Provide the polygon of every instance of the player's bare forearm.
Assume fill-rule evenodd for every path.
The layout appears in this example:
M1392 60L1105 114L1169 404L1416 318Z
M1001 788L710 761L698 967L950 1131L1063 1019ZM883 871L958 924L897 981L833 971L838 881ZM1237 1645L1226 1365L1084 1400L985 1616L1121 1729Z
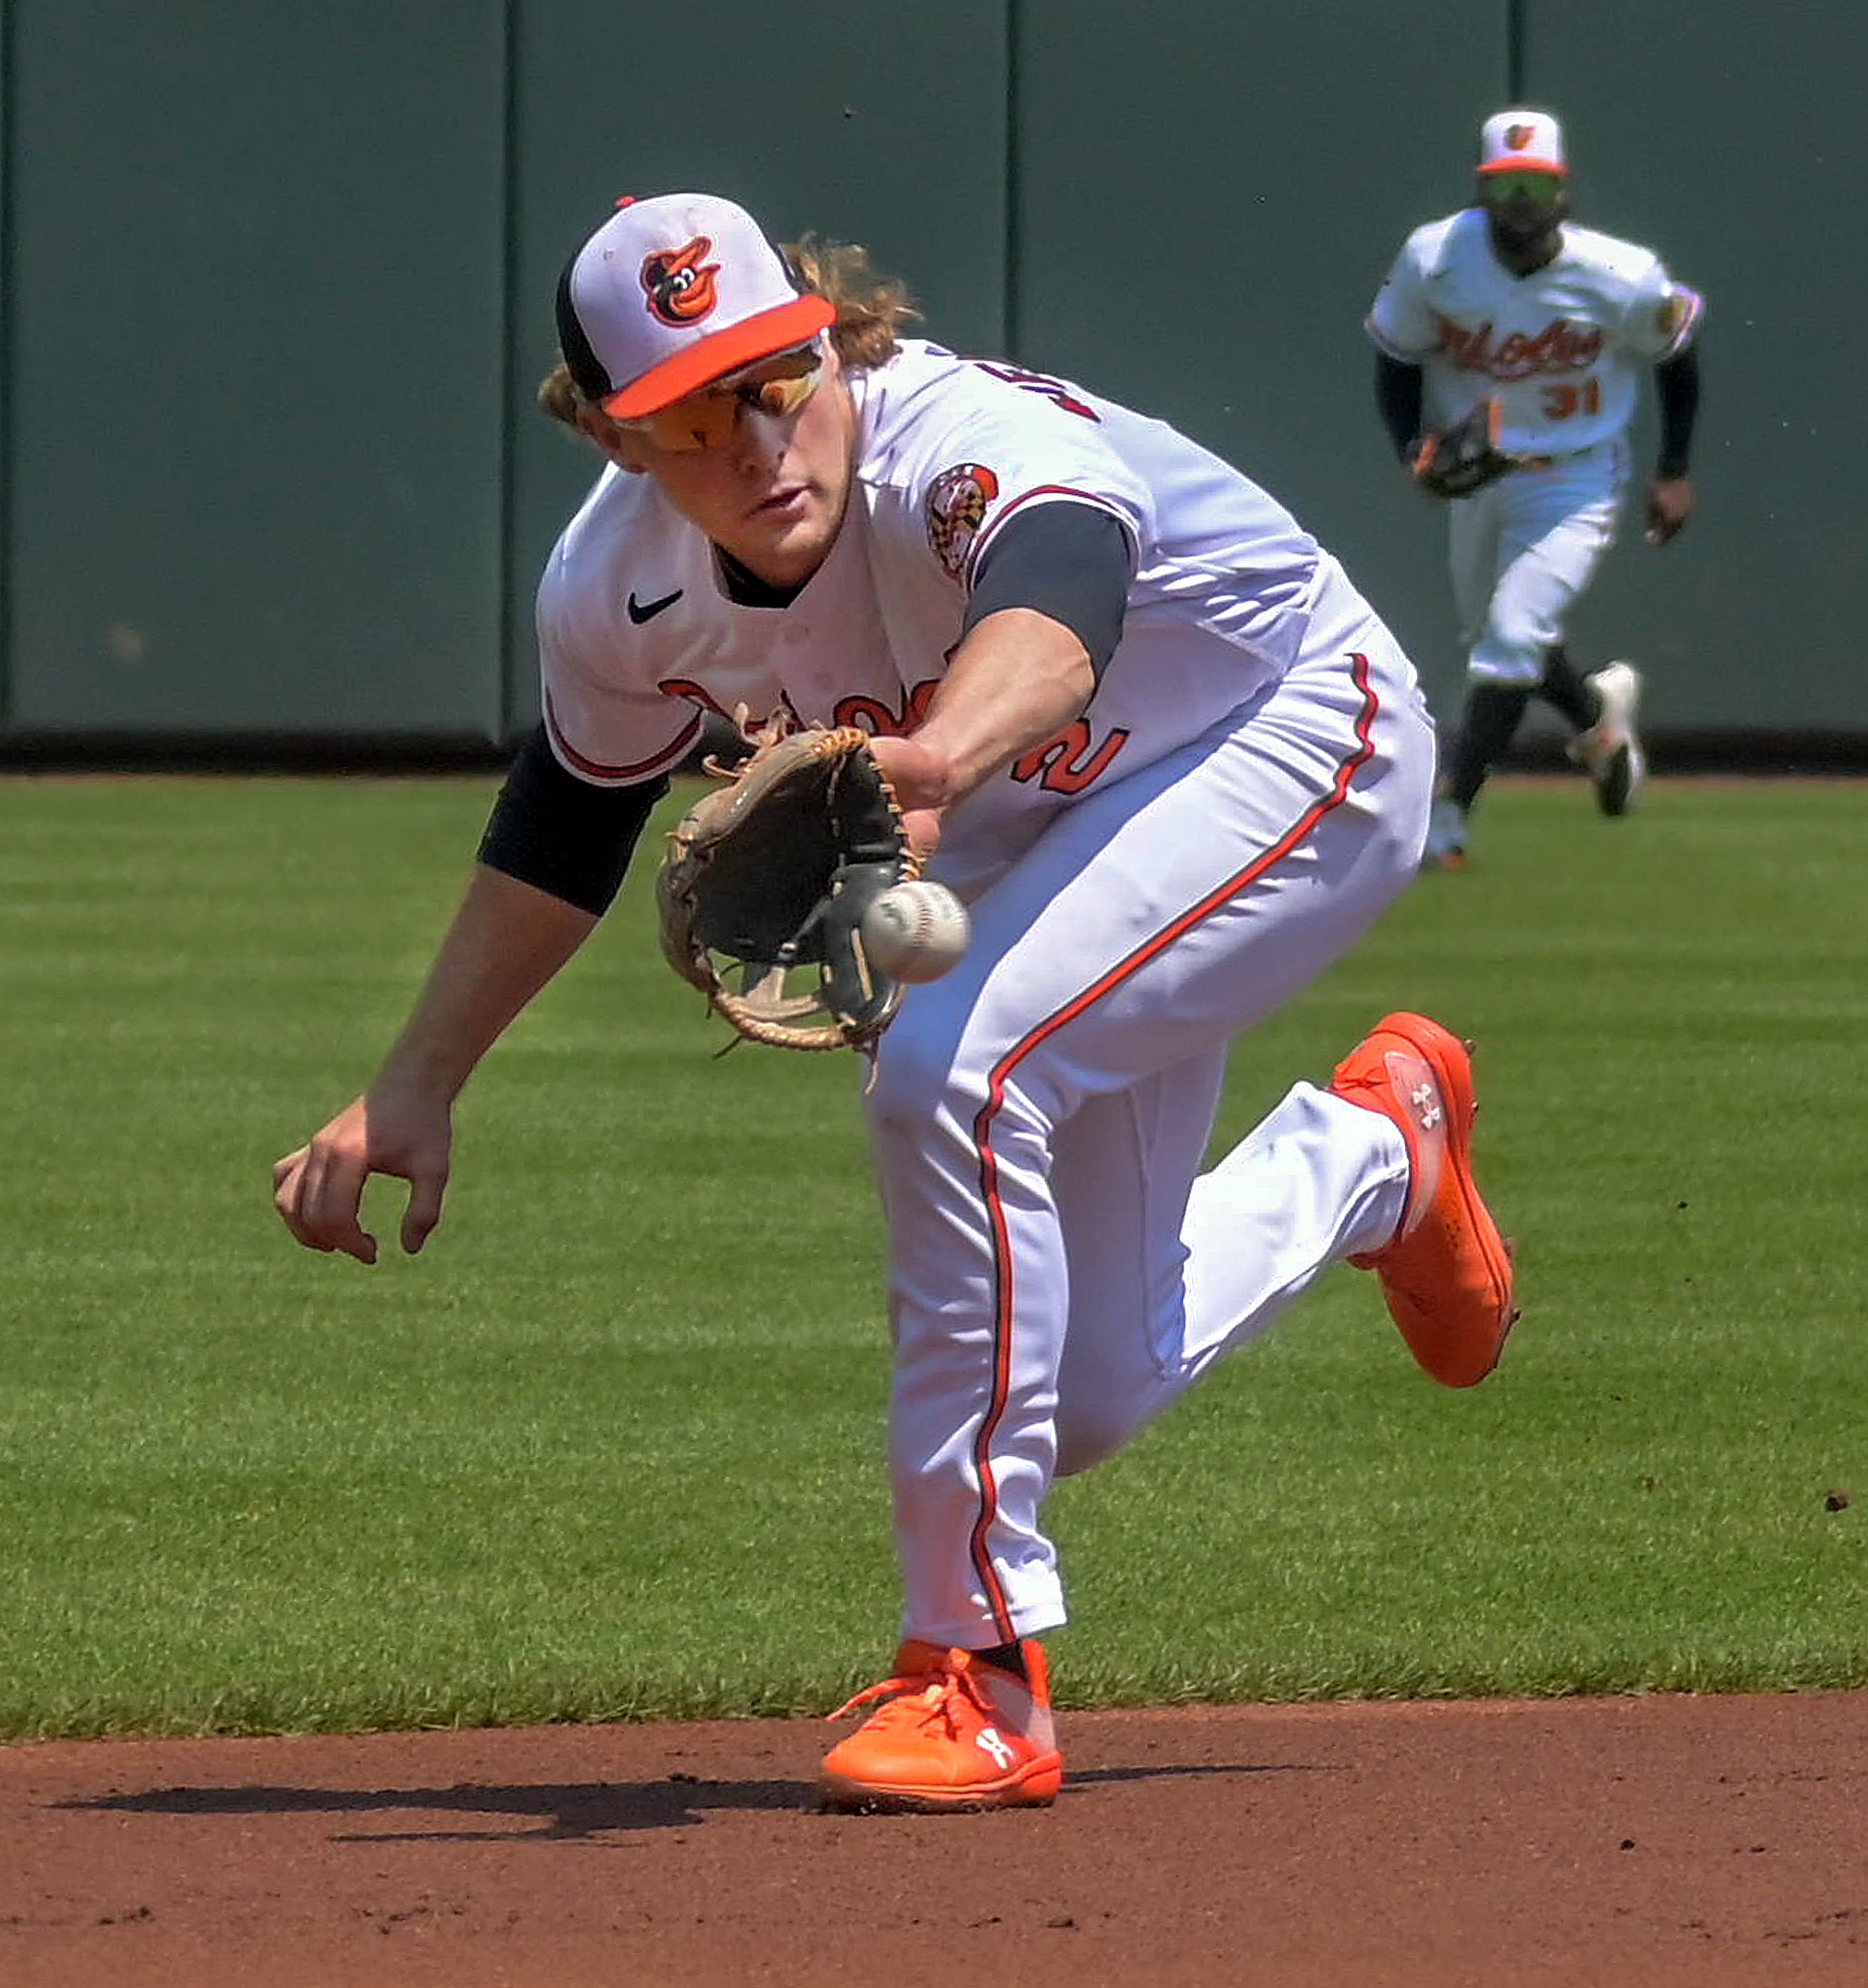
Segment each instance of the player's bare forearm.
M1022 752L1048 739L1079 715L1095 689L1095 675L1085 645L1071 629L1032 609L1007 607L980 620L960 644L922 725L906 739L878 739L876 753L905 809L942 810L955 804Z
M373 1089L398 1085L431 1091L452 1100L480 1060L513 1019L574 955L599 921L594 915L485 864L478 864L406 1025L387 1055Z

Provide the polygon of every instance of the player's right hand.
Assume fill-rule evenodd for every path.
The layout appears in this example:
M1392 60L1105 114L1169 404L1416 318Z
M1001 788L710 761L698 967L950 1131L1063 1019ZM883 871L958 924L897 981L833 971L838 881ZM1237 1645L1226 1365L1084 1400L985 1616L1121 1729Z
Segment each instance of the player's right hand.
M910 844L923 861L932 856L939 844L944 810L937 800L939 762L924 746L913 739L879 735L872 742L872 750L878 766L892 785L902 811L903 827Z
M1694 506L1694 489L1690 478L1655 476L1650 482L1647 495L1647 521L1646 535L1647 543L1656 546L1667 544L1679 534L1689 519Z
M377 1239L360 1226L361 1202L369 1176L375 1173L403 1178L411 1185L399 1237L406 1253L417 1253L440 1219L451 1158L452 1121L446 1104L392 1098L372 1091L357 1099L326 1125L309 1143L279 1160L273 1168L274 1206L296 1241L321 1253L340 1251L367 1265L377 1261Z

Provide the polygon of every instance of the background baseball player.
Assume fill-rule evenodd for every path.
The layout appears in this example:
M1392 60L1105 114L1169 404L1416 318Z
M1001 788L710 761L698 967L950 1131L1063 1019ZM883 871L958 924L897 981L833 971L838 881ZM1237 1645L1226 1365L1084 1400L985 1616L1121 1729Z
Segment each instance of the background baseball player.
M1694 340L1702 303L1646 248L1569 223L1565 145L1557 120L1545 112L1511 108L1487 119L1481 131L1476 205L1418 228L1408 238L1375 300L1366 326L1378 347L1376 392L1382 421L1404 462L1416 463L1426 431L1448 428L1488 396L1497 399L1499 447L1532 461L1450 505L1449 556L1470 684L1457 736L1437 789L1426 861L1453 868L1464 862L1467 815L1492 765L1508 747L1533 693L1540 694L1575 729L1570 754L1589 772L1603 813L1621 815L1637 800L1646 770L1635 722L1641 679L1625 661L1581 676L1563 648L1567 616L1613 540L1630 476L1628 434L1641 372L1653 366L1660 414L1660 457L1646 493L1648 542L1664 545L1681 529L1694 507L1688 456L1699 391Z
M567 265L558 297L563 364L541 391L610 461L551 555L537 598L545 716L496 803L469 890L410 1020L367 1093L275 1168L276 1205L300 1242L374 1261L359 1199L373 1171L411 1182L403 1245L418 1249L438 1216L448 1166L452 1103L481 1053L584 939L610 902L640 830L711 712L758 725L862 725L942 878L970 902L973 945L946 978L913 988L878 1046L865 1103L888 1226L893 1486L906 1605L892 1675L854 1702L876 1709L825 1760L827 1798L849 1807L975 1807L1049 1801L1061 1781L1041 1635L1065 1620L1063 1586L1040 1510L1053 1477L1104 1458L1339 1258L1371 1266L1416 1358L1449 1385L1489 1372L1514 1315L1510 1263L1471 1178L1470 1066L1461 1044L1424 1016L1385 1017L1322 1087L1301 1082L1216 1168L1200 1174L1232 1037L1294 994L1354 942L1413 875L1425 834L1432 777L1432 729L1409 661L1329 556L1252 482L1175 433L1062 381L898 337L906 305L855 251L804 245L789 260L731 203L685 194L624 203Z

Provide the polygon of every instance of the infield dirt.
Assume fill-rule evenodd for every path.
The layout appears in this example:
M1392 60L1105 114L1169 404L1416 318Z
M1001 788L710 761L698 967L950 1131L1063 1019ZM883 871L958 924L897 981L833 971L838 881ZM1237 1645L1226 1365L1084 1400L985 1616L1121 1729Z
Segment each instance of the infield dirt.
M1062 1716L1069 1781L1053 1810L934 1818L831 1817L815 1810L812 1777L830 1729L814 1721L570 1727L323 1738L36 1744L0 1749L0 1978L12 1988L674 1988L737 1983L937 1988L975 1981L1047 1988L1248 1983L1287 1988L1720 1988L1734 1983L1858 1988L1868 1980L1868 1694L1191 1708Z

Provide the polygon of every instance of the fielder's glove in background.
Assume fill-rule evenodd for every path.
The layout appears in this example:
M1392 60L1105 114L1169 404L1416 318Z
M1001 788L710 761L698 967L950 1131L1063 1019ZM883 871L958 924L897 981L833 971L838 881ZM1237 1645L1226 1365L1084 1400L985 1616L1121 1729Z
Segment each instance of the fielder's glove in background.
M1477 403L1460 421L1443 431L1424 435L1417 445L1410 465L1415 480L1431 495L1444 499L1469 496L1514 469L1529 466L1535 459L1498 448L1501 414L1496 398L1487 398Z
M861 729L807 729L761 746L725 786L704 795L671 833L656 883L662 949L675 970L702 990L742 1036L774 1046L813 1050L872 1045L898 1009L902 988L867 958L859 928L865 912L882 891L919 874L919 857L908 842L899 807ZM794 969L800 991L787 991Z

